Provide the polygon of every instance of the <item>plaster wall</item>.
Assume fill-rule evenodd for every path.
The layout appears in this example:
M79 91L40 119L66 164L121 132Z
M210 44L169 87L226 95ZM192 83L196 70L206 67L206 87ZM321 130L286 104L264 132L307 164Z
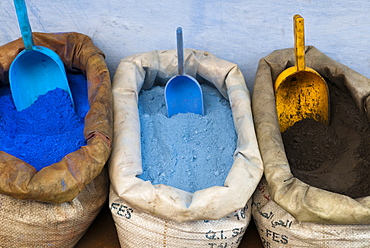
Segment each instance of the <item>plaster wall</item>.
M90 36L94 42L106 55L106 59L112 76L113 76L121 58L134 54L153 50L176 49L176 29L179 25L184 29L184 47L208 51L223 59L238 64L246 79L249 89L253 90L253 82L259 59L278 49L293 47L293 14L301 14L305 19L305 29L306 45L313 45L327 55L370 78L370 14L370 2L366 0L348 0L344 1L326 0L287 0L283 1L265 0L164 0L160 1L138 0L56 0L52 1L38 0L26 0L32 30L39 32L65 32L76 31ZM0 0L0 45L21 37L12 0Z

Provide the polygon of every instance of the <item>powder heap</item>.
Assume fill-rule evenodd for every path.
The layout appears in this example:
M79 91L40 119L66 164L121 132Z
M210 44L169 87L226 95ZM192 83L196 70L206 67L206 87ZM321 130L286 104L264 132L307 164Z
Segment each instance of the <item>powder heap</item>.
M66 155L77 150L82 146L87 144L83 136L84 124L84 118L89 108L87 97L87 84L85 76L81 74L68 74L69 85L73 96L75 108L74 110L68 93L58 88L40 96L30 107L18 112L14 105L9 86L0 87L0 100L2 104L0 106L0 149L30 164L38 171L47 166L60 161Z
M139 177L144 180L149 180L153 184L163 184L187 191L192 192L214 186L223 186L224 182L233 163L233 154L236 148L236 142L237 138L233 121L231 109L228 101L222 97L218 90L210 86L202 85L205 115L203 116L192 113L182 113L174 115L170 118L167 117L163 87L156 86L149 90L141 90L139 97L139 109L141 128L141 144L143 173Z
M370 195L370 155L369 151L370 147L370 126L365 114L361 113L355 104L348 91L345 87L340 88L328 81L331 105L330 125L328 126L311 119L306 119L298 122L288 129L282 135L286 152L292 172L296 177L310 185L333 192L347 195L354 198L368 196Z

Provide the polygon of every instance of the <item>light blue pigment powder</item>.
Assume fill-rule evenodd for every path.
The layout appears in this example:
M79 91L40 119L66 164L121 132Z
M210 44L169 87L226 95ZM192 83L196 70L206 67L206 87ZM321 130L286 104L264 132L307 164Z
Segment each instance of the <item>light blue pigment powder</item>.
M84 118L89 109L89 105L87 95L87 84L86 77L81 74L67 74L70 88L73 96L75 106L75 110L73 109L69 95L64 90L58 89L52 90L41 96L28 108L18 112L14 105L9 86L0 87L0 150L4 151L23 160L39 170L54 163L58 162L66 155L77 150L82 146L87 144L83 136L84 124Z
M229 103L215 88L207 85L202 85L205 112L204 116L191 113L173 115L171 118L167 118L163 87L157 86L149 90L142 90L139 95L139 108L141 131L141 147L143 172L139 177L144 180L149 180L153 184L164 184L190 192L193 192L213 186L223 186L225 180L233 163L233 155L236 148L237 137Z

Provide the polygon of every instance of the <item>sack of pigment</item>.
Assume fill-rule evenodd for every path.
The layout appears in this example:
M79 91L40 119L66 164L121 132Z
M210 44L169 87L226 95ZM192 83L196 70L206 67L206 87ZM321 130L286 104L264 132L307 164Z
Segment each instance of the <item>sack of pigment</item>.
M253 197L252 213L265 247L369 247L370 219L369 165L370 161L369 145L370 137L369 121L370 97L370 79L335 61L309 45L306 49L306 65L318 72L324 77L328 85L330 100L330 124L327 126L321 123L308 119L297 122L281 134L276 111L275 98L273 86L278 75L286 68L294 65L294 49L277 50L260 60L256 76L253 95L253 111L257 137L264 164L264 177Z
M74 115L81 115L79 105L83 105L81 100L85 99L88 108L84 114L82 131L84 142L75 151L67 153L58 161L42 168L38 168L13 155L3 151L10 147L9 139L1 138L2 151L0 151L0 217L2 221L0 225L0 247L74 247L100 210L108 196L109 178L104 166L110 156L113 127L112 97L109 73L105 61L103 53L95 46L90 38L85 35L77 33L63 33L57 34L33 33L35 44L52 49L59 55L64 63L70 85L73 81L82 85L73 89L87 89L76 99L74 93L78 93L71 88L74 100L76 112ZM10 65L18 53L24 49L22 40L18 39L0 47L0 65L1 98L9 85L7 77ZM39 142L39 135L23 135L29 139L24 141L25 154L28 148L34 146L33 142ZM46 123L38 127L41 134L48 127ZM54 139L54 143L69 143L58 140L50 133ZM37 112L36 117L44 118L44 113ZM9 119L3 120L2 125L11 123ZM57 100L44 105L57 105ZM19 145L14 143L20 137L15 137L12 146ZM66 130L56 130L55 132L67 132ZM31 130L33 120L28 125ZM44 154L46 160L50 154ZM41 95L34 105L43 97ZM56 114L62 110L55 109ZM19 112L29 111L27 109ZM68 133L66 139L75 137L68 137Z
M237 65L221 59L207 52L189 49L185 49L185 64L186 74L195 78L201 83L204 99L205 116L200 116L192 113L178 114L167 118L166 114L163 87L171 77L177 75L177 65L176 50L153 51L130 56L121 60L113 80L114 124L114 137L112 154L109 163L109 173L111 181L109 200L110 207L122 247L238 247L251 216L250 199L263 173L263 168L254 129L249 92L245 84L244 78ZM231 124L220 124L216 118L210 120L216 110L216 104L221 111L217 112L219 119L226 118L227 107L230 114ZM213 129L212 123L217 123L218 129ZM235 133L235 140L228 140ZM209 140L212 144L202 145ZM227 157L226 163L221 157ZM225 178L219 180L222 173ZM224 155L226 150L230 155Z

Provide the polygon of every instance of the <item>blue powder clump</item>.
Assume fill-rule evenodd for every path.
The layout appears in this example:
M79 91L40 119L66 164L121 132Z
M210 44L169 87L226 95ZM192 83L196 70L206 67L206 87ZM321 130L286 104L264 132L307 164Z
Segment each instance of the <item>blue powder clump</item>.
M2 104L0 106L0 149L30 164L38 171L47 166L60 161L66 155L77 150L86 144L83 134L84 126L84 118L89 109L89 105L87 97L87 84L86 77L81 74L67 74L70 87L75 105L74 109L68 93L58 88L42 95L28 108L18 112L14 105L9 86L0 87L0 100Z
M142 163L143 172L139 177L144 180L149 180L153 184L164 184L193 193L199 190L214 186L223 186L226 178L233 163L233 155L236 148L237 139L230 106L228 101L222 97L218 90L210 86L202 85L205 112L204 116L191 113L173 115L171 118L167 118L163 87L157 86L149 90L142 90L139 95L139 108L141 131L141 141Z

